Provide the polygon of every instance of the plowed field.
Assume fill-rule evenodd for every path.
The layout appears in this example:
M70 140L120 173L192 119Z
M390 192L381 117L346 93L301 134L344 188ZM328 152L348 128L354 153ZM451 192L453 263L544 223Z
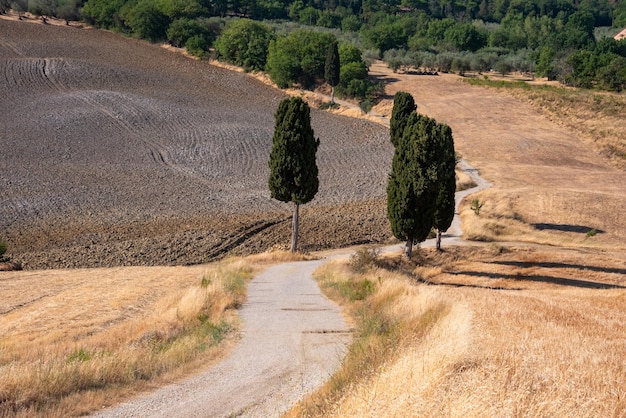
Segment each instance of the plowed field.
M0 236L9 242L9 254L26 268L47 268L199 263L231 253L247 254L289 242L291 205L271 200L267 187L268 161L274 125L274 112L284 94L243 74L217 68L156 46L107 32L83 28L40 25L0 20ZM392 155L386 129L376 124L313 110L312 125L321 142L318 152L320 190L314 201L304 207L301 220L302 250L311 250L367 242L384 242L390 238L384 207L385 186Z

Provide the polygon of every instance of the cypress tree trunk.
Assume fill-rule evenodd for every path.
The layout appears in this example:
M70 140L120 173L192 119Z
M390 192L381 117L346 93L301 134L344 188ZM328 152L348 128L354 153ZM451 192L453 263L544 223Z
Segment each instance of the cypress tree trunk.
M438 229L437 232L436 249L437 251L441 251L441 247L442 231Z
M299 224L299 204L294 202L294 210L292 220L292 233L291 252L294 253L297 251L298 234Z
M411 259L412 255L413 243L413 238L408 238L406 244L406 249L405 254L408 259Z
M333 104L335 103L334 98L334 86L331 86L331 103Z

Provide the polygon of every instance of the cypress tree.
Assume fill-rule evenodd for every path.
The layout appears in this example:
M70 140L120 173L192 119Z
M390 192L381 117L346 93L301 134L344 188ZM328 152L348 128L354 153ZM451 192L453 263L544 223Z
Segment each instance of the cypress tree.
M392 115L390 121L390 135L392 144L396 147L401 138L410 115L415 111L417 107L413 98L410 93L399 91L394 96L394 103L392 111Z
M436 145L433 139L437 126L434 120L425 116L414 113L408 118L404 132L396 146L392 164L392 171L389 178L387 189L387 196L388 216L394 236L399 239L407 241L406 254L409 259L412 255L412 247L414 242L423 242L427 237L434 222L435 203L437 195L437 176Z
M269 161L270 174L268 184L272 198L285 202L294 202L294 209L292 223L292 234L291 251L295 253L297 249L299 214L299 206L312 200L316 194L319 186L318 173L316 162L316 152L319 145L319 139L315 139L314 134L310 121L310 109L307 103L297 96L280 102L275 117L275 128L273 138L273 144Z
M437 129L438 133L436 140L438 164L439 171L438 176L438 186L434 217L433 227L437 229L437 236L436 247L439 252L441 249L441 240L442 232L446 231L450 226L454 217L455 205L456 178L455 173L456 160L453 137L451 128L445 124L439 124Z
M334 87L338 85L340 80L340 59L338 49L338 43L334 40L329 46L329 47L325 62L325 69L324 76L325 80L331 87L331 103L334 103Z

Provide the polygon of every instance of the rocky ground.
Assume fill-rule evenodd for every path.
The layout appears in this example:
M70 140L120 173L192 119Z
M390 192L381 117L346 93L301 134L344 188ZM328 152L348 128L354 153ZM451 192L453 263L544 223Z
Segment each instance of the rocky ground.
M233 253L246 255L289 243L291 205L272 200L267 189L268 163L276 107L285 94L245 75L212 66L207 62L194 60L156 46L107 32L85 28L39 25L0 20L0 198L0 237L8 241L8 256L30 269L127 265L184 264L205 262ZM392 153L386 128L374 123L312 110L312 126L321 143L318 153L320 190L314 201L302 208L301 247L304 251L370 242L387 242L391 237L385 214L385 189Z

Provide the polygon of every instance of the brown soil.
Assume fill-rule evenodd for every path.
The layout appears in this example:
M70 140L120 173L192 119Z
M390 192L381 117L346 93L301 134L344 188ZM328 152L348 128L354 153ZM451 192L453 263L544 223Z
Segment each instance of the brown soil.
M129 265L186 264L205 262L230 253L248 254L289 242L291 205L271 200L266 183L275 109L285 94L246 75L222 69L140 41L97 30L0 20L0 127L2 178L0 184L0 230L9 247L9 255L28 269ZM385 188L392 152L384 126L316 110L312 111L312 125L321 142L318 157L321 188L314 201L302 209L302 249L306 251L369 242L386 242L390 237L384 206Z

